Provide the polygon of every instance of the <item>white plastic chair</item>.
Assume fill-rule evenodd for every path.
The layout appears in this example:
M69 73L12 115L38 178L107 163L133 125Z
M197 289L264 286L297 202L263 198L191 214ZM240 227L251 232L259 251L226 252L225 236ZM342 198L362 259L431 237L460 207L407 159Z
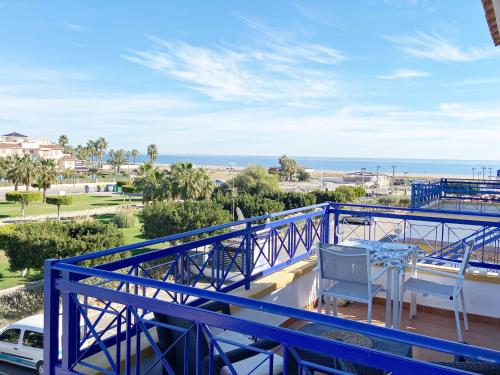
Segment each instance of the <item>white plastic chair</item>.
M368 307L367 320L370 325L371 321L372 309L372 301L374 296L383 290L382 285L373 283L377 280L388 270L386 266L373 277L371 273L371 265L370 254L368 249L319 243L317 249L319 271L318 292L318 312L321 312L322 302L323 297L326 297L325 301L327 308L327 314L330 314L329 298L333 298L333 310L334 316L337 316L337 298L366 303ZM324 281L330 281L332 285L324 289Z
M474 245L474 241L469 241L465 246L463 258L458 273L454 273L416 266L410 266L414 271L414 276L404 282L402 290L403 296L406 291L412 291L410 311L409 315L411 319L417 313L416 304L416 293L441 297L453 301L457 333L459 341L463 341L460 320L458 304L458 297L460 297L464 322L465 331L469 329L466 310L463 288L463 282L465 274ZM417 274L418 270L426 272L435 275L450 278L455 280L454 285L444 284L419 278ZM404 300L401 297L401 303Z

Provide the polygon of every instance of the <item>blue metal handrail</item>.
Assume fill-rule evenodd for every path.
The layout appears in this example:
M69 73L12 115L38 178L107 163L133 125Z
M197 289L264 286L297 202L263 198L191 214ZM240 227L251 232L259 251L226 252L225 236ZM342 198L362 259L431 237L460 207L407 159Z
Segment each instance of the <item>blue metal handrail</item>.
M75 364L92 366L84 358L124 341L130 346L133 335L145 334L141 324L152 324L146 313L166 309L174 316L185 317L191 316L201 329L207 324L244 333L256 330L253 335L282 343L284 353L288 353L295 346L349 359L355 354L361 358L360 363L406 373L423 371L461 373L457 370L443 369L439 366L389 355L367 349L353 348L343 343L330 344L330 340L306 337L301 333L230 317L215 317L195 307L206 300L220 301L250 309L333 326L400 342L454 354L500 363L498 352L408 333L325 316L311 312L226 294L242 285L250 289L253 280L310 256L315 241L329 242L330 232L334 232L334 242L338 241L340 218L346 215L360 215L393 220L410 224L416 222L435 223L443 228L450 225L499 228L500 222L497 217L486 221L473 215L466 217L450 211L446 217L436 217L434 210L411 209L351 204L326 203L197 230L64 260L48 260L45 266L45 283L46 371L51 375L59 365L65 374L72 373ZM103 256L163 243L168 243L230 228L240 224L243 228L162 248L90 267L79 265L83 261L98 259ZM92 307L91 298L98 298L102 303L94 308L98 316L94 322L86 322L89 327L83 341L79 339L79 321ZM190 269L191 250L207 245L207 257L214 256L214 263L206 262ZM63 359L60 365L57 356L58 336L59 300L62 296ZM229 264L221 262L218 256L225 254L224 243L229 240L237 242ZM237 256L244 257L243 267L236 269L234 280L228 280L227 275ZM84 351L80 345L91 337L98 337L96 344ZM269 253L262 269L255 269L259 256ZM145 269L161 270L160 276L154 280ZM111 322L102 323L103 316L109 311L114 317ZM216 276L202 276L209 266L216 272ZM204 277L210 289L200 289L198 283ZM479 266L494 268L483 256ZM167 293L168 301L158 300L159 291ZM148 264L160 260L165 262L148 269ZM262 219L277 218L277 220L261 224ZM120 351L116 351L116 362L120 360ZM118 309L112 305L117 303L125 306ZM403 240L411 240L411 236L403 236ZM100 321L104 328L96 329ZM330 228L331 216L335 227ZM146 295L145 288L150 288L150 293ZM483 253L490 250L483 247ZM179 306L186 304L192 307Z

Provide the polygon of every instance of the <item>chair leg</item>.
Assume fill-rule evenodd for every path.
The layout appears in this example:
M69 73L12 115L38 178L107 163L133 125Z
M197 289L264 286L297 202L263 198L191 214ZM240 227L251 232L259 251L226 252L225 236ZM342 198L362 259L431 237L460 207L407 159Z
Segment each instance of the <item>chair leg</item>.
M337 298L333 297L333 313L336 318L337 316Z
M318 309L318 313L321 313L322 302L323 296L321 292L319 292L318 295L318 300L317 305Z
M325 306L326 314L329 315L330 315L330 309L331 301L331 297L329 296L325 296L325 302L326 308Z
M412 291L411 294L411 299L410 314L410 318L417 315L417 310L416 293Z
M371 299L368 303L368 307L367 320L368 324L371 324L372 312L372 304Z
M469 328L467 316L465 301L463 290L463 289L460 290L460 294L462 309L464 324L464 326L465 330L469 330Z
M457 298L454 298L454 312L455 316L456 324L458 339L459 342L462 342L463 340L461 329L460 319L458 307L458 302Z

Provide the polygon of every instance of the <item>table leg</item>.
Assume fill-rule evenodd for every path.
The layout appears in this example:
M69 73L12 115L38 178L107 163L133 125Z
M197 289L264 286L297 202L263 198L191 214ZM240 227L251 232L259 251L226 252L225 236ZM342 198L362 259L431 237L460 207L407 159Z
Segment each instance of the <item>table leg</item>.
M392 268L389 267L387 271L386 278L387 276L386 283L386 327L390 327L391 325L391 301L392 295L391 297L392 281Z
M395 329L399 329L399 303L400 291L399 293L400 285L400 271L398 267L394 267L394 280L393 301L393 328Z

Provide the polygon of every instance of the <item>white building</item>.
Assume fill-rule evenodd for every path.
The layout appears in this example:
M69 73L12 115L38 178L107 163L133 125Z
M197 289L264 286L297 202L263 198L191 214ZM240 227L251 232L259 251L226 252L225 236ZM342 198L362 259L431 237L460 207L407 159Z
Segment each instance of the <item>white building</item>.
M347 184L363 184L367 186L379 185L380 186L387 186L390 184L390 180L389 176L380 173L378 174L372 172L364 171L364 172L361 171L357 172L348 173L343 176L343 182Z
M29 155L33 158L39 160L51 159L56 161L59 168L62 169L74 169L75 167L76 158L70 155L64 153L63 147L45 140L32 139L25 135L15 132L13 132L0 136L0 157L17 156L22 157L25 155Z

